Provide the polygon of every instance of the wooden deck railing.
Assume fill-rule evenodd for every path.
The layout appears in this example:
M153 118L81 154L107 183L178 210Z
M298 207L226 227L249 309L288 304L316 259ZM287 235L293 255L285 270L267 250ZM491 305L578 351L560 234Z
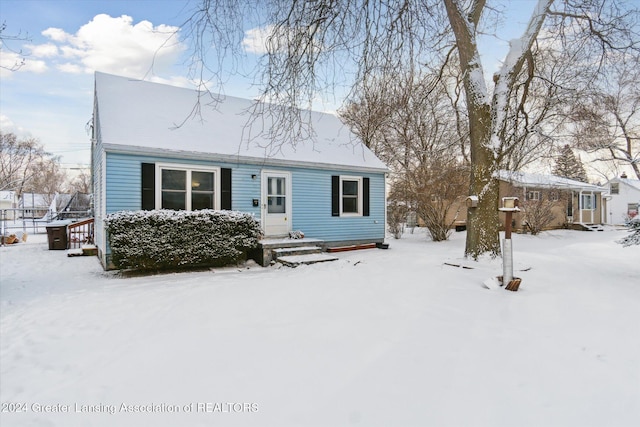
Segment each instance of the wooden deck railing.
M85 244L94 244L94 218L90 218L88 219L69 224L67 227L67 248L72 249L81 248Z

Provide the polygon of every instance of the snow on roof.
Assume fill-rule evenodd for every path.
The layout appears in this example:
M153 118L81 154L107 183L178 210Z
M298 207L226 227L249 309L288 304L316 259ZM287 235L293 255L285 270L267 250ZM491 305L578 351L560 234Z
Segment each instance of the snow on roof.
M609 181L610 182L617 182L626 184L634 188L635 189L640 191L640 180L633 179L627 178L616 178Z
M16 195L15 191L11 191L3 190L1 191L0 192L0 200L8 200L12 201L14 200Z
M496 172L498 179L509 182L514 185L519 187L526 186L541 188L564 188L579 191L583 191L606 192L606 189L600 186L553 175L547 175L512 171L501 170Z
M201 158L280 164L305 165L320 167L343 167L367 170L387 170L386 165L381 161L334 115L316 112L310 112L315 137L311 139L296 141L295 147L291 144L284 144L276 150L266 135L272 122L271 116L266 112L254 122L253 127L248 125L251 118L249 111L255 105L254 101L222 95L217 105L206 105L202 100L200 116L193 114L198 101L198 92L194 90L138 80L96 72L96 101L100 139L105 149L115 151L165 153L169 155L197 155ZM266 132L261 132L263 126Z
M35 193L25 193L27 192L21 194L20 198L22 207L26 209L36 207L48 207L54 195L50 195Z

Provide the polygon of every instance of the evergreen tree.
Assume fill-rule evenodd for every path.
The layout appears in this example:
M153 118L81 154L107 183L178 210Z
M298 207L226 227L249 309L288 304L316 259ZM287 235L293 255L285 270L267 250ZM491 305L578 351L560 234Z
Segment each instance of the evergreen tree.
M630 234L624 238L617 242L626 247L634 245L640 245L640 217L636 216L627 222L627 226L629 229Z
M566 144L560 151L558 158L556 160L556 164L553 173L554 175L579 181L584 182L588 182L586 172L580 159L575 156L570 146Z

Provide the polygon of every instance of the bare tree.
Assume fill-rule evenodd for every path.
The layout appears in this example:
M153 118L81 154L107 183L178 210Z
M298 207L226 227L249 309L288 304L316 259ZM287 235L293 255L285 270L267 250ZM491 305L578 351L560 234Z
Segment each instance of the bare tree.
M54 193L62 191L65 175L61 169L59 159L44 150L39 141L33 138L19 139L14 133L0 133L0 189L16 191L19 196L26 192L41 193L52 199Z
M66 176L65 172L61 168L58 157L45 155L39 157L29 166L31 179L25 186L25 190L43 195L46 203L50 203L56 193L62 192Z
M463 172L466 135L459 135L460 130L468 128L464 122L461 127L458 121L462 115L456 112L456 99L447 89L455 86L456 79L445 79L442 73L426 76L408 73L389 80L370 79L353 97L341 112L341 117L364 142L392 169L391 186L388 203L388 221L391 232L399 239L408 211L415 212L428 229L434 241L447 240L454 218L450 212L466 194L468 185L468 173Z
M14 133L4 133L0 132L0 190L15 190L19 196L33 177L35 172L33 165L41 158L47 154L40 143L35 138L19 139Z
M550 189L552 190L538 191L538 199L530 199L526 198L522 201L521 206L525 223L530 231L532 235L537 235L547 227L555 218L554 207L560 198L566 204L568 197L571 197L570 193L563 192L558 189Z
M640 71L638 67L640 55L629 58L625 58L610 66L609 79L598 84L594 84L589 92L576 104L571 112L571 116L574 126L573 136L576 146L597 156L596 161L610 164L614 166L629 166L640 180Z
M0 68L10 71L15 71L21 68L25 63L24 55L22 50L13 50L8 42L29 40L28 36L21 33L14 35L7 34L6 31L7 25L5 20L0 26L0 52L4 49L9 51L10 53L7 57L14 56L16 58L7 65L0 64Z
M602 59L606 51L635 49L638 42L636 10L620 8L617 1L592 0L587 2L559 1L556 9L552 8L553 0L539 0L521 38L511 41L509 52L489 91L478 49L477 36L495 20L497 12L483 0L466 0L378 2L355 0L327 0L305 1L272 0L251 13L251 17L264 16L259 25L269 34L263 64L262 99L277 101L278 106L268 111L281 126L274 126L273 144L292 143L304 137L314 137L305 118L309 111L298 107L310 107L317 94L337 83L344 83L345 75L354 82L353 88L358 88L372 76L388 79L398 75L398 70L414 72L431 64L441 64L453 56L457 57L459 72L463 84L469 127L470 193L479 197L478 207L468 211L468 228L465 255L475 258L484 253L499 255L498 186L493 173L522 144L518 138L508 138L508 129L513 128L509 105L522 103L530 93L520 83L535 70L532 51L546 21L545 37L554 37L564 51L581 52L590 51L591 60L598 53ZM184 24L188 34L196 35L196 53L202 52L203 33L217 40L215 45L222 57L234 51L233 42L240 39L237 29L243 27L243 17L239 12L248 3L228 0L201 0L192 17ZM200 55L197 64L199 71L206 70L206 56ZM592 74L600 72L597 61L589 67ZM256 113L265 113L264 104L258 104ZM533 131L525 127L525 135Z
M88 194L91 192L91 174L89 169L83 169L66 184L67 191L71 193L75 193Z
M433 241L442 241L447 240L459 215L459 211L464 205L465 191L468 187L468 166L451 160L444 162L432 162L427 169L419 169L413 172L413 176L409 183L409 189L415 205L418 217L424 221Z

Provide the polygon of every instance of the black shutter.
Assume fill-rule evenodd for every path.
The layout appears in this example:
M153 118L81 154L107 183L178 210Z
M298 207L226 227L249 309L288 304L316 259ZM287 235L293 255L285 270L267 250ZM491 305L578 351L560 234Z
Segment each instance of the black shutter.
M141 193L141 206L142 210L151 210L155 209L155 163L141 163L141 182L142 186Z
M365 177L363 180L363 216L370 216L370 178Z
M232 170L229 168L221 168L221 209L226 210L232 210Z
M340 176L332 176L332 186L331 190L332 198L332 216L340 216Z

